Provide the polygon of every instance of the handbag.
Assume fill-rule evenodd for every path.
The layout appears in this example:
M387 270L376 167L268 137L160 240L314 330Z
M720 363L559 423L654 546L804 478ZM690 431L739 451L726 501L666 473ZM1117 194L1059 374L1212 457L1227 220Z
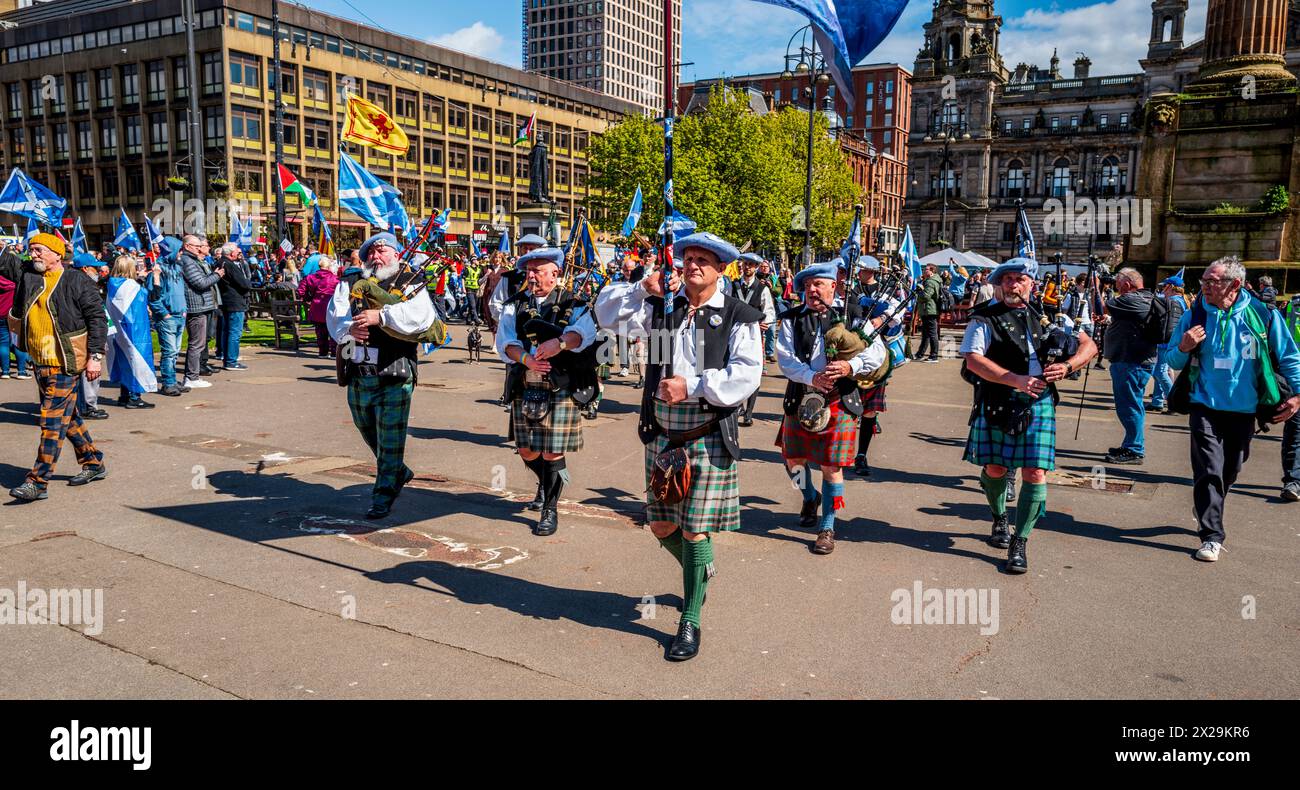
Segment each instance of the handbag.
M664 449L656 455L652 465L649 484L650 493L658 503L670 506L675 505L685 500L689 493L693 478L689 453L685 450L684 444L712 433L718 426L719 418L715 418L698 427L681 433L668 432L668 442Z

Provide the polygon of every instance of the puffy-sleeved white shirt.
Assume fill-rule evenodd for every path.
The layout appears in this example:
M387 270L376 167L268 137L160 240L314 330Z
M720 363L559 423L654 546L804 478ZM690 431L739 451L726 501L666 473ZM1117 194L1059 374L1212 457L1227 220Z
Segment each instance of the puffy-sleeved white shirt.
M424 288L408 300L380 308L380 325L406 335L420 334L431 327L438 316L430 298L428 289ZM353 321L349 295L350 289L346 281L339 280L327 309L327 329L334 340L341 343L348 337ZM354 361L362 362L362 350L359 344L354 352Z
M495 339L495 347L500 359L508 365L513 361L505 354L507 348L512 345L524 348L524 343L518 338L516 330L518 301L514 301L504 306ZM589 308L578 308L578 316L565 328L565 332L573 332L582 336L582 342L575 351L586 349L595 341L597 334L596 324Z
M800 384L811 385L815 374L825 368L827 364L823 334L819 328L814 340L810 361L806 364L796 356L794 345L794 325L803 313L781 320L776 340L776 354L779 367L787 378ZM881 337L877 336L869 346L848 361L853 375L874 371L884 364L888 351Z
M704 369L697 343L698 333L694 318L683 321L673 337L673 374L685 379L688 398L701 398L718 407L735 407L746 401L760 386L762 374L762 347L758 323L737 323L732 327L729 337L729 359L726 369ZM604 329L631 337L648 338L653 318L653 306L645 300L649 294L645 287L650 275L636 283L609 283L601 290L595 305L597 322ZM719 309L724 304L725 296L720 290L716 290L705 305ZM651 339L648 344L653 353L657 344ZM652 356L650 364L658 363Z

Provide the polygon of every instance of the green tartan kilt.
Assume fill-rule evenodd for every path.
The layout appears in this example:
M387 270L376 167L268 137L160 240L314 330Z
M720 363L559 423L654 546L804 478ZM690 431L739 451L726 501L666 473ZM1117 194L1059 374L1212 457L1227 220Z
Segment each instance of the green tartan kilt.
M971 425L963 459L971 463L982 466L993 464L1013 469L1020 468L1055 470L1056 419L1054 402L1051 394L1046 394L1034 402L1028 429L1018 436L1013 436L991 426L981 409ZM1025 397L1017 393L1022 403L1027 401Z
M518 448L543 453L566 453L581 450L583 446L581 408L574 402L567 391L554 391L551 395L551 408L546 418L536 423L530 423L523 415L523 395L512 401L508 440L516 443Z
M670 506L657 503L647 492L647 520L672 523L689 532L712 532L737 530L740 526L738 463L726 449L720 433L716 431L683 445L690 459L692 478L689 494L681 503ZM655 419L664 430L683 431L698 427L712 418L694 402L670 405L655 400ZM668 446L667 436L661 434L645 446L645 475L647 491L655 457Z

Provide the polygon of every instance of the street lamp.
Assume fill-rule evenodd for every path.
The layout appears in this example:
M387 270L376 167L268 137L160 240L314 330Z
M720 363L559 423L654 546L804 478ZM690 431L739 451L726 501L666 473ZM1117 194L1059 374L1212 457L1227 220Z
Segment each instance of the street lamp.
M941 175L943 182L943 199L941 211L941 220L940 241L951 246L951 242L947 238L946 218L948 209L949 187L951 167L951 147L954 140L969 141L971 137L970 133L964 131L961 124L943 121L934 137L928 134L924 137L923 142L928 143L939 141L943 143L941 158Z
M788 42L785 55L785 67L781 75L786 80L807 76L808 85L802 91L808 99L808 132L804 211L804 232L803 267L809 266L812 262L811 237L811 215L813 172L813 136L815 131L816 89L817 84L827 85L830 81L827 60L816 50L816 40L811 35L812 25L807 25L795 31ZM802 34L797 51L792 51L793 43Z

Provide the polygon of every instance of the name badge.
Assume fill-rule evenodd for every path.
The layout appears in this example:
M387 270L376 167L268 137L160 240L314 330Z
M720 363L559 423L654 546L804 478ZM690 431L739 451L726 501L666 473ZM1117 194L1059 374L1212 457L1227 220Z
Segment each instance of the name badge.
M1229 370L1233 368L1233 359L1228 357L1216 357L1214 360L1214 369L1225 369Z

